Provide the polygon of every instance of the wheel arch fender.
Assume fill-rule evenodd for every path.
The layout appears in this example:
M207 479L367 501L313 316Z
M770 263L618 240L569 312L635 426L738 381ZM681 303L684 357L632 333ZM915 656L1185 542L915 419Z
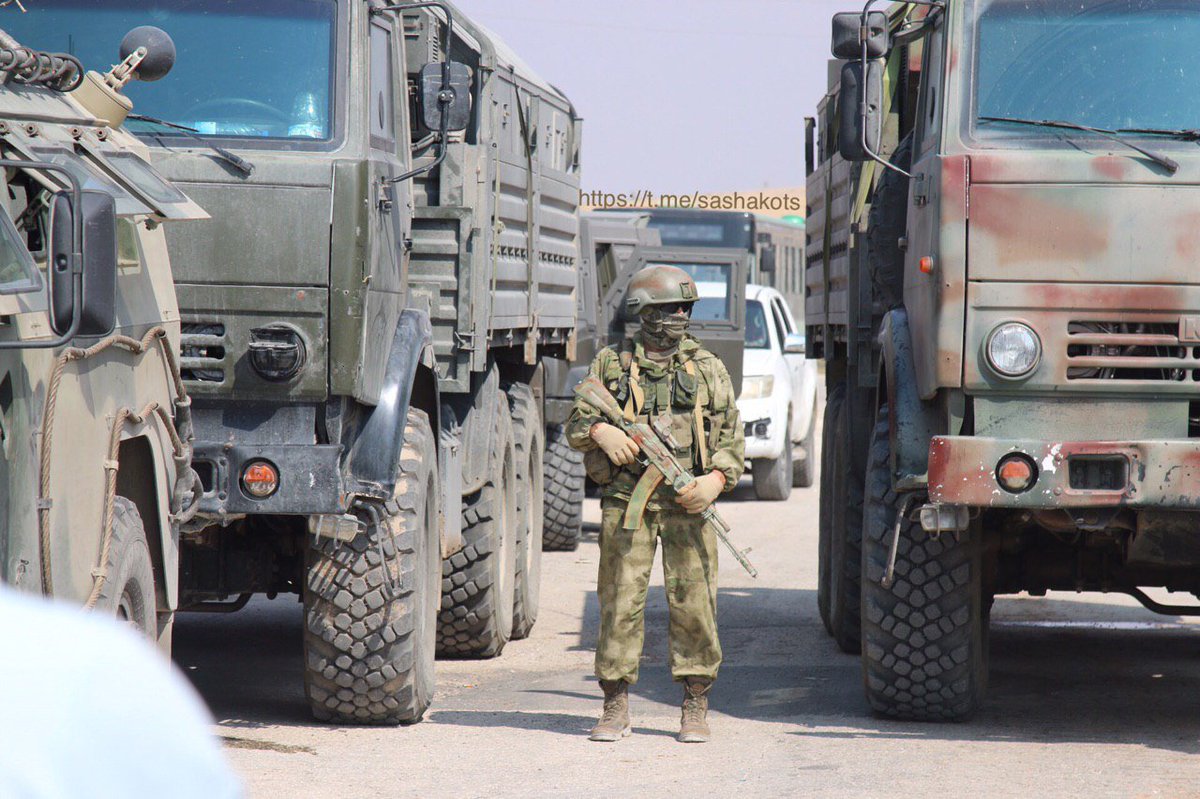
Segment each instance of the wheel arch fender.
M156 599L159 613L169 613L178 607L178 547L171 526L171 488L175 474L171 464L171 455L158 436L143 430L122 438L119 444L117 462L119 466L114 492L134 504L142 521L155 579Z
M395 487L396 469L404 442L405 421L410 407L419 407L428 414L431 427L436 436L439 423L440 396L433 345L432 326L427 313L407 308L400 315L389 351L379 402L369 412L350 445L345 469L351 482L372 493L382 492L386 496L390 496Z
M936 406L923 400L919 393L915 360L907 311L899 307L885 315L880 330L879 339L881 350L876 410L886 402L889 407L889 432L891 460L891 474L894 486L899 489L912 489L927 485L929 445L933 436L945 433L945 423Z

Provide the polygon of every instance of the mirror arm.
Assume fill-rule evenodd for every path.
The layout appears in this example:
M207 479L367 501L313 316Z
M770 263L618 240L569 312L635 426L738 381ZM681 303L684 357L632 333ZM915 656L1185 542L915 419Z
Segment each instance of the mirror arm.
M9 159L0 159L0 168L35 169L41 171L52 171L63 175L69 183L72 202L72 251L70 256L73 299L71 324L63 334L53 339L37 341L0 341L0 350L23 349L52 349L66 344L74 338L82 322L83 270L83 204L82 187L77 178L64 168L52 163ZM54 267L47 263L47 272ZM48 273L45 281L49 284ZM47 313L51 310L48 304Z
M439 100L441 123L439 129L439 147L437 156L432 163L412 170L396 178L386 179L387 183L399 183L432 171L440 166L447 156L448 120L448 109L452 99L451 73L450 68L454 26L452 10L447 4L438 0L431 0L422 2L394 4L372 9L370 14L378 15L388 11L401 11L435 7L440 9L446 15L447 29L447 41L442 64L442 84L439 91Z
M872 150L869 145L867 128L868 116L867 105L869 98L869 81L864 78L869 70L869 42L870 38L869 19L871 8L878 0L867 0L862 13L860 31L860 37L862 44L862 51L861 60L864 76L861 89L861 145L865 153L873 160L887 168L899 173L910 179L914 177L911 173L895 165ZM923 5L945 10L945 0L905 0L912 5Z

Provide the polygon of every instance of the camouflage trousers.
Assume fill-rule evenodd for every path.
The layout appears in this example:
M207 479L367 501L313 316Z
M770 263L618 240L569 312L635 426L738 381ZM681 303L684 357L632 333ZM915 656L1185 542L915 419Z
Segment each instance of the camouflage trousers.
M639 528L633 531L621 529L627 503L607 497L603 502L598 589L600 612L600 630L595 662L596 676L601 680L637 682L644 637L644 614L649 582L658 540L662 542L665 585L669 609L669 647L672 676L678 681L693 676L715 679L722 659L716 623L717 572L718 556L715 535L705 527L701 518L678 511L647 511Z

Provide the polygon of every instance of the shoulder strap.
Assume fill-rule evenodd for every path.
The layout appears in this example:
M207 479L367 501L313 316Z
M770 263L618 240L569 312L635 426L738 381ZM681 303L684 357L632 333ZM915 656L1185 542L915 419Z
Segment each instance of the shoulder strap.
M645 396L638 379L641 372L634 356L633 341L627 338L622 346L620 357L621 369L629 375L629 397L623 412L627 421L633 422L644 406L645 402Z
M709 469L709 460L707 446L703 425L703 414L700 402L700 393L697 386L696 397L696 402L693 409L694 436L696 443L702 469L706 474ZM690 377L696 378L696 370L693 358L684 362L685 371Z

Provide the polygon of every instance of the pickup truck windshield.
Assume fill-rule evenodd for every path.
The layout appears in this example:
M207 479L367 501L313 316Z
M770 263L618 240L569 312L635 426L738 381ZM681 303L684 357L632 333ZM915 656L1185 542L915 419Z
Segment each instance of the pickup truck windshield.
M1037 120L1062 120L1105 129L1194 129L1200 127L1200 95L1194 90L1200 79L1200 3L1189 0L1110 0L1082 3L1077 0L977 0L975 117L1007 117ZM982 125L975 130L978 136L1048 136L1048 131L1004 125Z
M165 29L177 45L177 61L168 79L152 83L130 83L125 90L140 113L189 127L204 136L321 140L330 139L333 102L336 0L42 0L27 5L28 13L5 14L4 28L20 42L42 50L68 52L80 58L87 68L103 72L117 60L119 43L131 28L149 24ZM165 136L176 135L150 124L130 121L130 129Z

